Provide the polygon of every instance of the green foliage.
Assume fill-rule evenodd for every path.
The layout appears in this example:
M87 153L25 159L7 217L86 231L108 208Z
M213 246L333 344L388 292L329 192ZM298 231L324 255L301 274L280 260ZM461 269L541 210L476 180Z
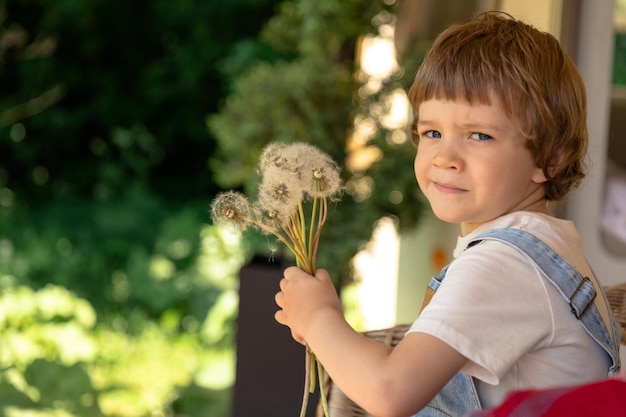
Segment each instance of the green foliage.
M220 152L211 160L216 179L223 187L237 187L243 185L250 191L255 189L257 184L254 172L258 163L258 156L265 145L272 141L293 142L299 140L314 143L323 143L336 155L343 152L342 140L329 140L329 138L344 138L350 109L344 100L351 96L353 87L349 71L342 67L324 68L314 61L303 60L290 63L281 62L274 65L260 63L245 76L234 81L235 93L229 97L224 112L210 119L210 125L217 138L221 138Z
M64 288L49 285L38 292L24 286L8 286L10 277L5 276L5 286L0 297L0 344L3 348L0 358L0 390L2 415L9 415L11 410L44 410L79 416L101 416L96 400L96 391L93 387L86 365L96 357L96 347L90 333L95 325L96 316L89 303L76 297ZM64 383L58 382L62 374Z
M322 237L318 264L330 270L337 281L350 281L349 260L369 238L375 221L384 216L396 216L402 228L415 226L423 206L423 201L416 185L412 169L414 151L409 143L393 140L393 132L381 123L381 110L395 89L407 87L406 72L400 71L385 81L377 93L357 98L356 93L362 85L356 76L359 70L354 56L358 39L365 34L377 32L378 27L393 20L392 8L386 3L361 0L337 1L296 0L283 2L276 16L272 17L262 31L261 38L283 55L283 59L256 63L247 72L232 74L232 90L219 112L208 119L208 127L217 139L218 147L211 162L217 184L225 188L243 188L248 195L253 196L258 182L255 171L259 155L264 146L273 141L286 142L303 141L316 145L342 164L347 158L346 141L352 131L354 118L370 120L378 132L370 140L368 145L383 155L365 171L351 171L344 165L343 176L348 185L346 194L330 215ZM358 183L366 186L366 192L355 192ZM264 252L262 245L257 251Z
M237 270L250 255L242 242L205 225L211 196L218 191L206 162L216 146L204 122L231 86L222 80L221 71L240 72L258 59L269 60L283 56L255 37L263 21L272 14L277 0L139 0L7 0L0 3L0 153L0 287L0 303L10 303L0 310L0 399L0 414L10 416L163 416L174 415L227 417L234 374L234 320L237 304ZM226 63L221 59L233 50L233 59Z
M117 311L127 312L137 307L143 308L153 316L173 306L192 310L199 318L206 314L206 301L200 298L209 295L205 292L190 293L194 286L201 286L202 277L190 272L200 247L199 229L201 224L202 206L190 205L177 212L171 212L157 199L139 187L130 187L122 198L103 204L88 202L73 204L54 202L44 207L30 207L24 202L18 202L10 216L0 216L6 256L0 259L4 271L14 274L37 288L51 282L69 287L89 300L100 312Z
M615 44L614 49L613 64L612 83L615 85L626 85L626 33L615 32Z
M244 73L224 74L233 78L233 90L220 112L209 118L208 125L218 142L218 148L211 162L219 185L223 187L243 186L251 193L256 185L253 174L260 151L267 143L274 141L306 141L317 145L338 160L344 160L345 137L351 126L350 116L353 112L353 97L357 84L353 78L356 37L374 30L369 20L384 6L382 2L354 0L339 3L333 0L317 1L283 1L277 15L269 20L261 35L266 42L289 58L274 62L259 62Z
M224 93L218 70L219 61L238 40L255 36L263 20L272 13L276 0L211 0L153 1L99 0L5 0L0 7L0 32L6 40L0 54L0 154L12 156L0 160L0 178L6 186L30 201L50 199L113 199L120 195L127 181L139 180L168 200L180 202L217 191L205 162L215 147L203 123L205 115L213 112ZM33 168L45 172L45 178L34 181Z
M144 322L145 326L139 335L131 336L117 331L103 330L97 333L98 345L104 347L91 367L94 384L99 390L98 400L104 416L142 416L159 415L167 410L172 410L175 403L205 370L211 358L206 349L195 335L171 333L154 323ZM206 405L199 410L185 410L188 414L201 415L196 412L205 409ZM209 391L205 386L203 391ZM196 389L200 389L196 382Z
M230 398L228 390L234 379L234 322L237 305L237 272L247 257L241 239L214 226L205 226L201 231L201 250L189 273L204 283L191 286L202 294L202 288L212 288L217 301L211 304L203 317L198 319L183 309L170 306L154 321L139 307L125 315L114 315L110 321L96 321L96 312L88 302L62 287L50 284L37 291L17 283L17 278L7 274L0 279L0 343L3 347L0 357L0 394L3 398L0 414L5 415L38 411L41 415L138 417L145 416L170 415L175 411L189 416L218 415L226 417ZM165 232L162 242L169 242Z

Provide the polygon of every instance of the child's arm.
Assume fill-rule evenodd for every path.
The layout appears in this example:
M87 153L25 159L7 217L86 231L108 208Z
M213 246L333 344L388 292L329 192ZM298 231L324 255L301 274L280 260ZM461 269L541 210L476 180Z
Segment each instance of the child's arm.
M414 413L426 405L467 361L465 357L437 338L423 333L409 333L394 349L365 337L353 330L345 320L335 289L326 271L320 269L314 278L298 268L293 267L286 270L280 285L282 291L276 294L276 302L282 308L275 315L277 322L290 327L294 338L299 342L308 344L334 381L345 394L373 415L384 417L400 416L405 417Z

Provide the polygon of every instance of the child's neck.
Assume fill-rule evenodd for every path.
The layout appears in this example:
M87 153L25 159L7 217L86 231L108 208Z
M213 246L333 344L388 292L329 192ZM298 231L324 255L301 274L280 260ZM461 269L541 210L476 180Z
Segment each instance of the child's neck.
M503 213L499 216L493 219L488 220L481 222L469 222L460 224L461 228L461 236L466 236L472 232L481 225L489 221L495 220L495 219L510 213L525 211L526 212L532 212L544 214L552 216L551 211L548 206L548 201L544 199L531 205L527 206L522 209L518 209Z

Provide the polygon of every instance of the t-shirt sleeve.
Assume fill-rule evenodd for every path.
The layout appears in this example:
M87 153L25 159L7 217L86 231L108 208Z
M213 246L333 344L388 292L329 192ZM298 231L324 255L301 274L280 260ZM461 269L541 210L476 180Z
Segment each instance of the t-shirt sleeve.
M522 252L504 243L495 241L485 241L480 244L468 249L451 264L441 285L428 305L412 325L409 332L425 332L440 339L470 360L463 370L477 378L491 384L497 384L502 376L525 354L537 347L548 343L553 333L553 316L547 291L547 281L542 278L534 263Z

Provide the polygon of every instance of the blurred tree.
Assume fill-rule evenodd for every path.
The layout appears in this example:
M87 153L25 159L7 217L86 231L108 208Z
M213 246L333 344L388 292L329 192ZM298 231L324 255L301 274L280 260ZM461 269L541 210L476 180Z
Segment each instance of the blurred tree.
M188 287L147 278L158 238L166 234L171 243L184 242L186 250L170 259L179 270L193 264L199 245L198 231L212 195L218 190L206 162L216 146L204 123L205 115L216 111L219 100L229 91L229 85L222 82L223 58L235 49L237 59L230 62L230 72L252 65L256 59L269 59L273 50L255 39L262 24L274 11L275 0L176 0L142 0L129 2L125 0L6 0L0 8L0 87L4 93L0 101L0 239L7 238L21 262L12 264L18 275L37 287L53 280L88 298L100 312L105 306L124 310L140 307L155 315L172 305L187 303ZM125 277L130 287L123 299L115 296L113 275ZM166 224L174 218L182 219L176 230ZM206 309L213 296L202 302ZM39 257L31 249L39 247Z
M0 302L22 288L31 287L33 300L53 282L92 304L98 321L88 337L96 346L92 357L79 364L65 364L62 356L75 350L80 340L71 334L58 343L58 349L23 350L25 343L35 346L52 344L44 336L60 321L54 317L30 318L28 327L12 323L0 335L21 343L0 372L0 392L12 394L1 406L38 410L38 415L56 415L50 406L83 415L100 406L98 414L137 417L178 412L191 416L210 415L227 416L229 373L233 365L234 268L244 262L241 244L231 249L206 230L208 204L218 188L206 163L215 148L215 141L206 129L205 116L216 111L218 103L232 88L221 78L224 70L234 73L279 54L255 37L266 19L273 14L277 0L53 0L5 0L0 3L0 189ZM63 373L65 392L49 383L49 375ZM237 56L225 67L223 56ZM155 372L156 378L146 378L146 372ZM78 319L68 317L68 327ZM216 316L222 326L215 331Z
M7 0L2 11L2 59L0 85L4 93L0 101L0 153L12 156L1 160L5 185L27 198L105 199L124 194L129 180L145 183L166 199L182 201L203 196L215 189L205 163L215 145L207 134L203 121L206 114L214 112L217 104L228 88L221 83L218 68L221 58L242 39L254 38L263 21L272 14L275 1L217 0L208 2L195 0L83 1ZM240 54L241 66L253 59L258 50L253 47Z
M405 126L393 128L385 127L383 120L388 111L395 90L407 87L408 79L402 67L379 81L368 93L361 92L368 80L359 67L357 54L362 36L389 32L395 20L394 1L345 0L299 0L282 2L277 14L268 21L261 34L261 39L285 55L277 60L260 62L243 72L224 74L232 79L232 90L218 113L209 118L208 125L218 141L218 148L211 161L217 183L223 187L243 187L248 195L255 197L257 181L255 170L259 155L265 145L273 141L286 142L303 141L319 146L343 166L346 183L346 195L329 216L320 248L318 265L330 270L336 281L351 281L350 259L370 237L375 221L384 216L396 216L402 228L414 226L419 218L423 205L411 168L414 154ZM350 146L349 136L355 131L355 120L369 122L373 134L357 149ZM364 167L351 168L347 161L361 151L372 156ZM263 252L263 242L256 249ZM410 57L414 62L417 53Z

